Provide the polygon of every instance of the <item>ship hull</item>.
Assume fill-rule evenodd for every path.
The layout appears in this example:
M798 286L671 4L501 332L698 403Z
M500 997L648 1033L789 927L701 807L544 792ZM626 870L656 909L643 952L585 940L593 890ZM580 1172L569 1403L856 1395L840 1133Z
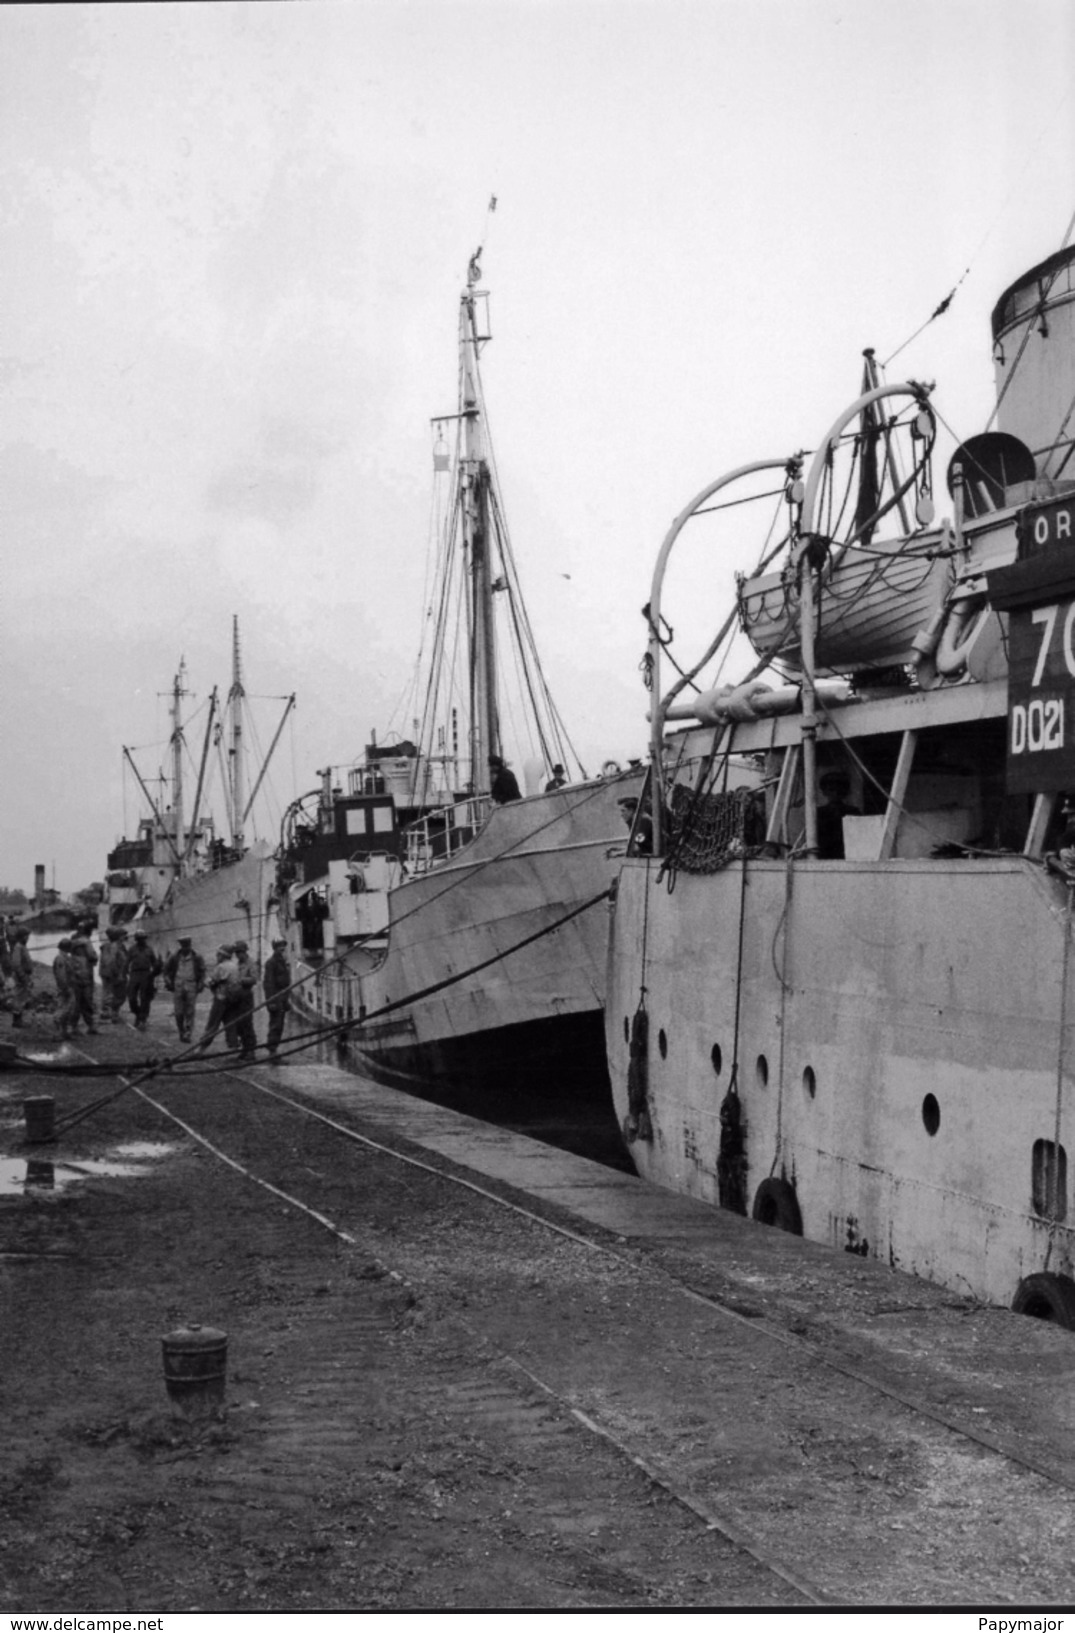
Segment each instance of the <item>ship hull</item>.
M144 929L153 948L162 955L175 948L180 935L190 935L195 949L209 959L220 945L243 938L258 963L268 956L275 929L275 866L268 842L259 842L238 860L211 872L173 882L161 906L121 920L130 928ZM102 910L103 927L110 922L108 902Z
M349 1044L364 1067L384 1079L429 1085L452 1096L496 1092L509 1099L548 1087L553 1078L569 1075L580 1091L600 1097L609 1093L601 1036L608 929L608 893L626 846L626 831L617 801L640 787L640 777L569 789L496 808L480 834L453 862L406 881L390 894L387 942L377 963L361 952L327 959L299 989L298 1005L308 1017L329 1026L347 1025Z
M673 898L644 863L627 863L620 878L610 944L606 1040L615 1108L639 1173L663 1186L773 1222L840 1249L869 1256L980 1299L1010 1304L1023 1278L1045 1269L1071 1277L1075 1268L1075 1234L1067 1217L1066 1153L1075 1138L1074 960L1065 954L1065 892L1038 867L1013 858L861 863L736 863L715 876L680 876ZM632 1068L629 1041L644 985L649 1044Z

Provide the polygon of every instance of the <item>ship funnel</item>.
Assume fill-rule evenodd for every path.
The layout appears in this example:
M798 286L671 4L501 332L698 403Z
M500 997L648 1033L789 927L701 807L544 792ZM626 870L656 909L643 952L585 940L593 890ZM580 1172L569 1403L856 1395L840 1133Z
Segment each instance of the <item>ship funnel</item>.
M1070 448L1070 415L1075 393L1075 247L1070 245L1025 273L1006 290L993 310L992 325L998 404L997 425L1022 441L1034 452L1039 476L1054 477L1064 468L1065 478L1075 478L1075 469L1066 457Z

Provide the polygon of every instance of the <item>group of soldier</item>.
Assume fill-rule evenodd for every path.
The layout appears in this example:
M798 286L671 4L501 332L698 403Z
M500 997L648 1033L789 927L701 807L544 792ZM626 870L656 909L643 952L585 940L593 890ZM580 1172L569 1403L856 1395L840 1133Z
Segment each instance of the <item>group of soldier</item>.
M0 990L6 990L8 980L13 984L8 1000L14 1027L21 1027L26 1006L31 996L33 980L33 964L28 948L29 930L5 923L0 930Z
M228 1049L240 1049L240 1061L253 1060L257 1042L254 1017L259 971L244 940L220 946L211 970L188 934L180 935L178 949L163 961L150 945L146 931L137 928L129 945L127 928L120 926L106 928L99 953L93 942L94 921L84 920L74 933L60 940L52 968L59 1003L55 1018L61 1036L68 1039L78 1033L80 1021L91 1036L99 1032L94 1004L96 970L101 982L100 1022L119 1024L124 1003L129 1007L136 1029L144 1032L160 978L171 995L180 1043L193 1043L198 996L207 988L211 999L208 1018L196 1048L203 1051L222 1029ZM0 931L0 985L13 984L8 1000L14 1027L20 1027L32 990L34 969L27 945L30 933L24 928ZM290 1003L291 978L284 939L276 939L261 977L268 1019L268 1059L276 1061Z

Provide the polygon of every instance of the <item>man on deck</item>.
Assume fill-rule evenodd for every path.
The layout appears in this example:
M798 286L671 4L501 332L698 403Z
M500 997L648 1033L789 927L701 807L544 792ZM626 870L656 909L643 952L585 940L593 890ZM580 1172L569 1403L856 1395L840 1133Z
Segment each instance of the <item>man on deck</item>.
M498 804L504 804L522 798L517 780L502 757L490 754L488 762L491 774L491 784L490 791L493 801Z

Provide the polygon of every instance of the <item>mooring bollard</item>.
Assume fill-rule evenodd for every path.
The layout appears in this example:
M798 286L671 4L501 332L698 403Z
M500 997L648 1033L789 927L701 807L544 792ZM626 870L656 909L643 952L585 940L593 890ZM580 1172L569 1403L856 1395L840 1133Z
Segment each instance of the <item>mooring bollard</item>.
M43 1143L53 1139L55 1132L55 1103L53 1098L43 1096L27 1099L23 1103L26 1131L26 1139L28 1143Z
M161 1338L166 1389L175 1408L187 1418L205 1416L224 1404L225 1393L227 1334L217 1329L192 1323Z

